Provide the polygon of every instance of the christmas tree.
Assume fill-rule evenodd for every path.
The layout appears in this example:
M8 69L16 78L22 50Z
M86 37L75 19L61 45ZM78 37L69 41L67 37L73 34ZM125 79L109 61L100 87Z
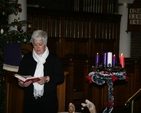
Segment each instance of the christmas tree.
M10 3L9 0L0 0L0 113L4 113L5 111L5 81L5 77L2 70L3 70L3 47L4 43L13 43L28 44L30 43L30 39L32 30L31 29L31 23L29 21L25 20L20 21L17 19L16 19L8 25L8 16L11 14L17 15L17 14L22 12L22 8L21 4L18 3L18 0L10 0ZM31 32L30 33L22 29L23 26L27 26L28 23L28 26L31 31ZM18 29L14 30L10 30L10 27L15 27Z

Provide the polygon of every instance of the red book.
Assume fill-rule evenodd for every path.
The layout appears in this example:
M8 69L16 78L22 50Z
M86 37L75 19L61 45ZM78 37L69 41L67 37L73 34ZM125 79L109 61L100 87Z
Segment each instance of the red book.
M24 82L30 81L35 82L39 81L41 79L38 77L28 76L24 76L17 74L14 75L14 76L19 79L23 81Z

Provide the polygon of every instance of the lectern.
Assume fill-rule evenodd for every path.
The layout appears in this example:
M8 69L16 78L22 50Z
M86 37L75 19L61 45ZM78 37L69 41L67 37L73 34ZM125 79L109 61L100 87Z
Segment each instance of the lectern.
M22 107L24 92L22 88L18 85L17 78L14 77L15 72L8 71L4 70L4 73L6 77L6 109L5 107L6 111L5 113L22 113ZM61 111L65 111L65 105L66 89L66 77L68 74L68 72L64 72L65 79L63 83L58 85L57 88L58 104L59 105L58 107L59 109L58 108L59 113Z

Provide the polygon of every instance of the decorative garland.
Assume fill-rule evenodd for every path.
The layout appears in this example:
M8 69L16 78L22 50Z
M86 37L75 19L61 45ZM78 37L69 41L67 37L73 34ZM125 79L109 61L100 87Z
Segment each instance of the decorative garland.
M108 99L107 106L104 110L103 113L111 113L114 107L114 103L113 88L113 82L115 82L117 80L126 80L127 82L128 78L126 75L125 69L121 69L120 67L116 68L114 67L113 69L112 67L108 68L104 68L104 69L100 67L93 67L95 66L92 67L93 71L89 73L86 77L89 81L89 83L96 83L98 85L102 85L106 83L107 83L108 87Z

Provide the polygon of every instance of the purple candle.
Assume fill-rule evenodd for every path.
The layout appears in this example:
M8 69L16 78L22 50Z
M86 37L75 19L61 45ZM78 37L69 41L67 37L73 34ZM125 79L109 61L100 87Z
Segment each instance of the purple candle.
M95 57L95 66L98 66L100 62L100 55L97 53Z
M114 67L116 64L116 57L117 56L113 55L112 60L112 66Z
M105 53L107 52L103 53L103 66L106 67L107 63L107 53Z

